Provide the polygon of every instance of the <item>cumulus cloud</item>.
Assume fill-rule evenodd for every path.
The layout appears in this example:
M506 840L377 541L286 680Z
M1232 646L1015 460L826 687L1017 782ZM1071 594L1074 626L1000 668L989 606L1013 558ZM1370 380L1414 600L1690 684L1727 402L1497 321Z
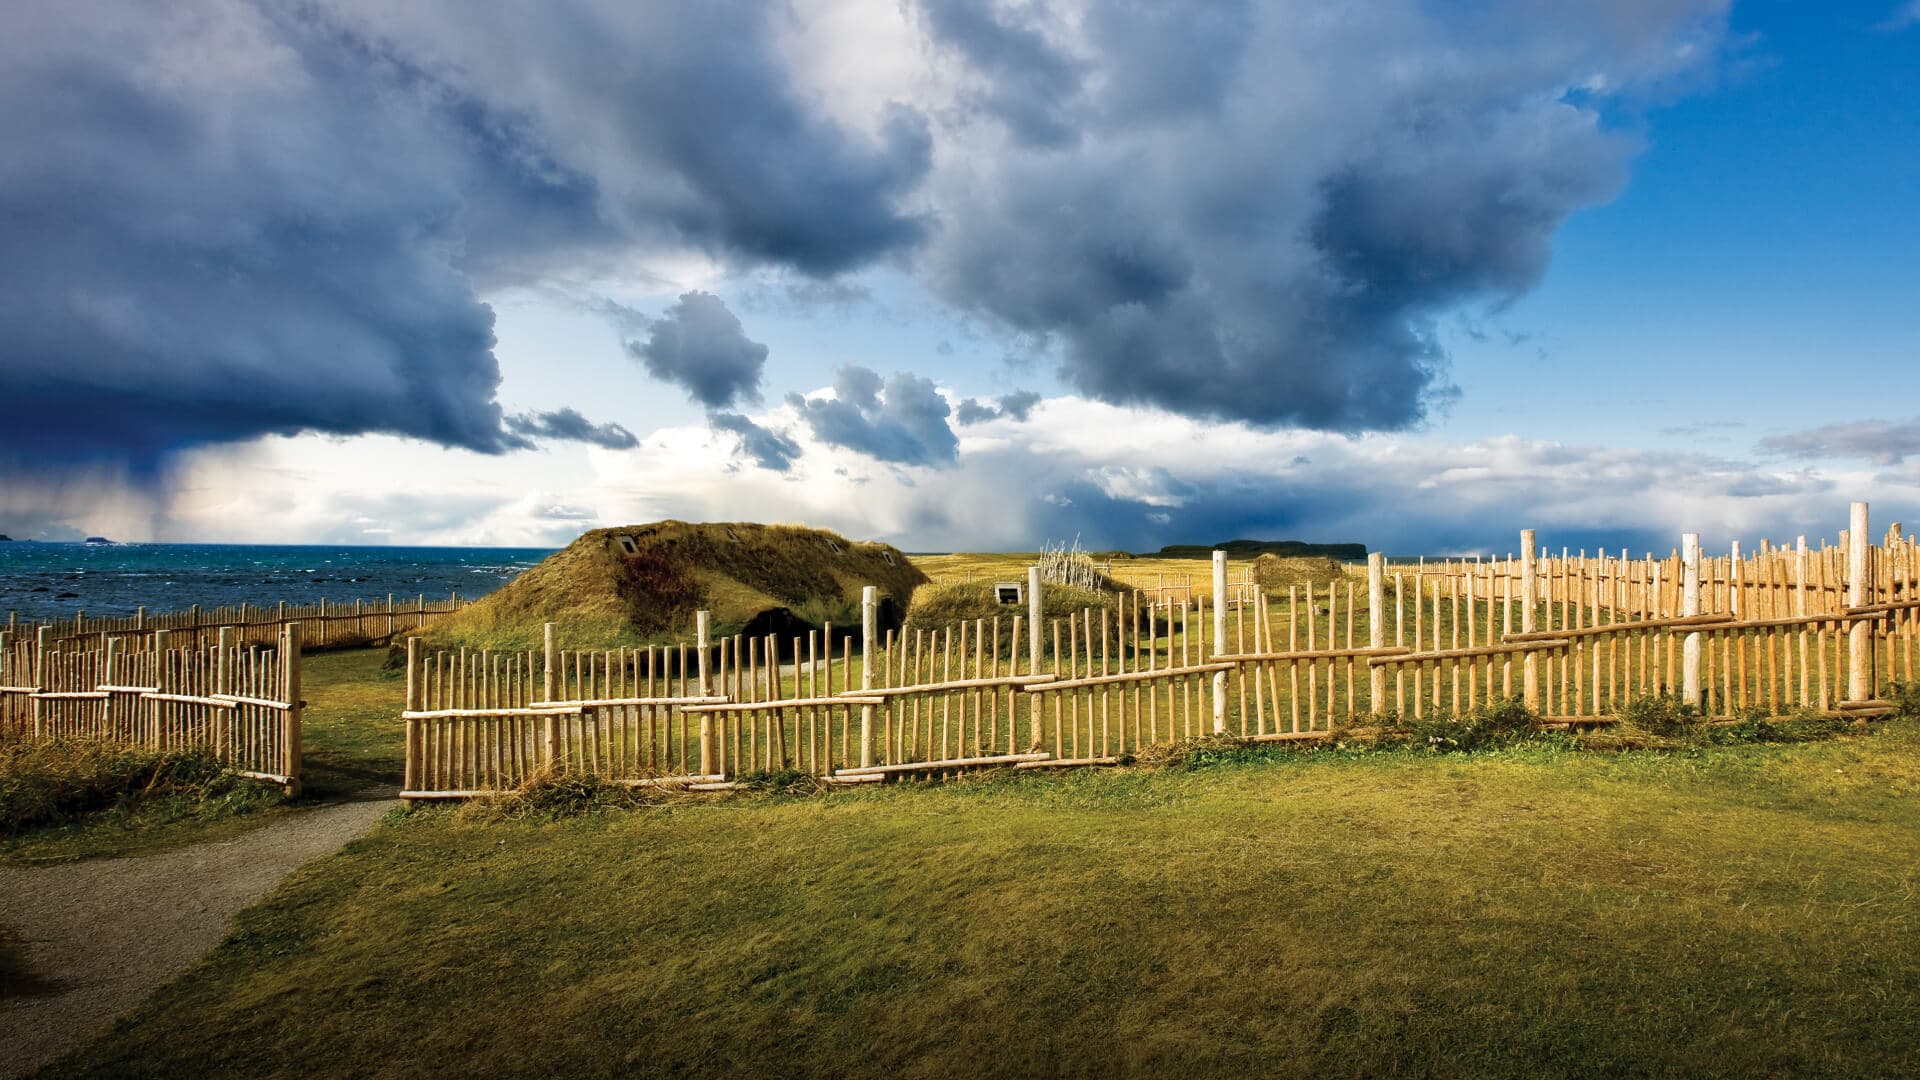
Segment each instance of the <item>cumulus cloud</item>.
M786 402L799 413L815 439L825 444L847 448L882 461L904 465L944 466L956 461L958 441L947 419L952 409L930 380L901 371L884 380L873 370L851 363L836 370L832 397L808 398L797 394L789 395Z
M768 353L768 347L748 338L740 321L716 295L696 290L683 294L662 318L651 323L646 341L628 342L625 348L653 377L682 385L695 401L711 409L723 409L740 402L758 402L760 381Z
M1709 58L1724 28L1724 3L1681 0L1583 11L1501 4L1483 14L1406 5L1288 4L1098 4L1085 9L921 1L921 23L965 73L951 94L961 109L935 109L947 163L932 180L943 224L917 265L949 303L1056 349L1065 379L1100 400L1149 404L1197 416L1348 431L1399 428L1419 422L1450 390L1432 321L1461 303L1505 303L1534 286L1547 266L1553 233L1571 213L1613 197L1636 143L1603 127L1593 86L1608 86L1607 103Z
M525 439L581 442L609 449L631 449L638 441L631 431L616 423L593 424L575 409L563 408L552 412L526 413L509 416L505 422L506 429L511 435Z
M1663 0L1582 8L1510 4L1438 13L1416 4L1046 4L876 3L855 21L893 21L908 37L871 94L831 95L796 36L843 24L809 4L502 4L187 0L161 6L80 0L0 6L0 99L31 105L0 112L0 327L0 460L10 469L120 467L149 482L194 448L293 433L390 434L495 455L528 438L498 405L491 289L637 275L649 258L703 260L721 274L790 282L794 304L849 304L872 267L910 275L962 316L1052 357L1081 395L1199 418L1353 431L1416 425L1447 392L1446 359L1430 326L1463 303L1505 303L1536 284L1565 217L1613 195L1636 146L1600 119L1633 108L1633 95L1710 65L1726 25L1722 0ZM633 345L641 364L687 390L765 471L782 472L816 444L903 465L956 466L953 424L1024 416L1025 398L965 403L958 417L926 378L844 368L830 396L794 400L801 436L725 419L758 397L767 355L714 295L689 291Z
M787 434L761 425L741 414L720 412L708 414L709 425L716 430L730 433L737 436L737 450L752 459L760 468L778 472L787 472L801 452L799 444Z
M1764 453L1803 458L1860 458L1885 466L1902 464L1910 457L1920 455L1920 418L1897 422L1870 420L1832 424L1764 437L1756 445Z
M736 266L832 274L917 242L926 225L902 206L930 165L929 133L918 116L898 108L859 132L826 117L797 91L776 46L781 24L765 5L744 2L636 7L497 5L480 17L465 3L287 5L215 0L149 5L82 0L0 7L0 98L29 106L0 111L0 137L10 149L0 180L1 453L28 469L114 461L151 475L188 448L293 432L392 433L490 454L517 446L496 401L493 313L478 290L607 267L654 253L694 252ZM749 385L736 354L717 373L666 364L706 400L733 400Z
M1034 406L1040 402L1042 396L1032 391L1017 391L1000 397L992 403L983 402L975 398L967 398L956 407L954 413L956 421L964 426L1001 418L1006 418L1023 422L1027 420Z

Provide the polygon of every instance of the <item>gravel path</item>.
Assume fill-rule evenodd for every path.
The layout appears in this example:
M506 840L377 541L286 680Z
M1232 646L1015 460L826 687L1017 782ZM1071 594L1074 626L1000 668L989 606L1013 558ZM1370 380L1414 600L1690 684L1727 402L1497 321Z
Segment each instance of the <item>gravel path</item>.
M225 938L238 911L264 897L287 875L307 861L329 854L365 831L396 802L388 795L369 792L358 800L296 812L232 839L150 855L32 868L0 868L0 921L21 936L32 973L51 985L49 992L0 1000L0 1080L26 1075L95 1035L181 973Z

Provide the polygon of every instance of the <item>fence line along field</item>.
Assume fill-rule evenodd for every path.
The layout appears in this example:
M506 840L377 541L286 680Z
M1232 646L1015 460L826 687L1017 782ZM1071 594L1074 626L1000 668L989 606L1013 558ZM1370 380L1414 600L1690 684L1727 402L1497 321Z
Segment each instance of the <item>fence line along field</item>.
M1864 503L1836 548L1775 548L1706 559L1691 536L1674 558L1639 560L1544 556L1527 530L1518 558L1393 568L1375 554L1362 575L1267 594L1234 581L1223 553L1215 553L1210 591L1176 596L1136 588L1068 617L1045 617L1041 568L1029 567L1013 613L936 628L879 630L870 588L856 644L828 627L801 635L709 638L704 617L693 641L670 647L563 650L548 646L513 654L466 650L408 650L406 798L462 797L512 786L545 769L578 770L630 783L723 787L750 773L797 769L841 785L977 767L1050 768L1114 764L1146 748L1204 736L1260 741L1329 739L1344 727L1465 710L1515 696L1554 726L1604 725L1636 698L1669 693L1710 716L1803 709L1864 718L1894 711L1879 695L1884 682L1912 678L1920 632L1920 563L1912 540L1891 529L1882 544L1870 544Z
M299 792L302 760L301 623L290 622L270 646L242 642L238 627L219 627L214 643L195 642L189 632L160 630L141 637L111 636L98 648L92 635L62 643L46 625L25 641L0 640L0 738L87 738L153 750L204 748L241 775L283 786L290 796Z
M1389 565L1378 553L1353 571L1281 586L1215 552L1208 587L1118 586L1085 560L1050 575L1093 574L1069 595L1105 598L1067 614L1047 613L1048 570L1029 564L1020 580L996 583L1003 613L941 624L880 627L874 586L866 586L859 627L713 637L703 611L690 642L562 650L550 622L539 650L428 649L406 637L405 798L459 798L512 788L547 770L576 771L631 784L724 788L751 774L798 770L841 785L983 767L1040 769L1117 764L1150 749L1207 736L1256 742L1330 739L1347 729L1454 714L1515 697L1552 727L1605 725L1639 698L1670 694L1707 717L1802 710L1864 718L1891 713L1881 688L1913 677L1920 636L1920 556L1897 526L1872 544L1863 503L1838 542L1703 555L1691 534L1671 557L1546 556L1526 530L1515 558ZM229 618L135 616L138 632L82 621L0 633L0 736L85 734L144 746L206 746L243 771L297 788L300 765L299 655L309 628L297 610L240 608ZM311 612L318 625L368 637L404 635L439 607L420 601Z
M409 601L390 595L382 602L357 599L350 604L333 603L324 599L312 604L238 605L204 609L198 604L176 612L150 613L142 606L129 616L89 617L81 610L69 619L24 622L10 611L4 633L16 642L45 626L54 645L70 647L83 642L103 649L109 637L133 638L158 632L181 632L196 645L223 629L233 629L236 644L275 644L289 622L300 622L305 629L302 647L311 649L375 642L423 626L431 618L461 610L471 602L456 593L445 600L428 600L424 593Z

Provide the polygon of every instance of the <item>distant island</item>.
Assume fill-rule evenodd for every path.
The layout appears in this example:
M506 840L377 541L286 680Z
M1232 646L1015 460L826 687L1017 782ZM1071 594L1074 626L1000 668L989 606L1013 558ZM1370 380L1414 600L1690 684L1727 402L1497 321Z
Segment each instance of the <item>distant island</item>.
M0 542L12 542L12 538L4 534L0 534Z
M101 536L89 536L84 541L85 544L94 545L109 545L116 542Z
M1284 557L1325 557L1340 560L1364 560L1368 553L1364 543L1312 543L1290 540L1273 541L1245 539L1236 539L1212 545L1168 545L1155 554L1159 557L1203 559L1210 558L1212 550L1224 550L1234 559L1250 559L1269 553Z

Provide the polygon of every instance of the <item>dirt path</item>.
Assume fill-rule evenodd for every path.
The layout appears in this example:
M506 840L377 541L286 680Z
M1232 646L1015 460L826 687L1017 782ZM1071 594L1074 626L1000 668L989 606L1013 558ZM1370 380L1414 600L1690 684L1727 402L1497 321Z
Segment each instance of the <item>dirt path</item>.
M0 922L20 934L34 975L50 984L48 992L0 1000L0 1080L25 1075L92 1037L215 947L228 933L236 913L269 893L285 876L309 860L329 854L366 830L396 802L387 794L368 792L351 801L294 813L228 841L198 845L157 854L34 868L0 868Z

